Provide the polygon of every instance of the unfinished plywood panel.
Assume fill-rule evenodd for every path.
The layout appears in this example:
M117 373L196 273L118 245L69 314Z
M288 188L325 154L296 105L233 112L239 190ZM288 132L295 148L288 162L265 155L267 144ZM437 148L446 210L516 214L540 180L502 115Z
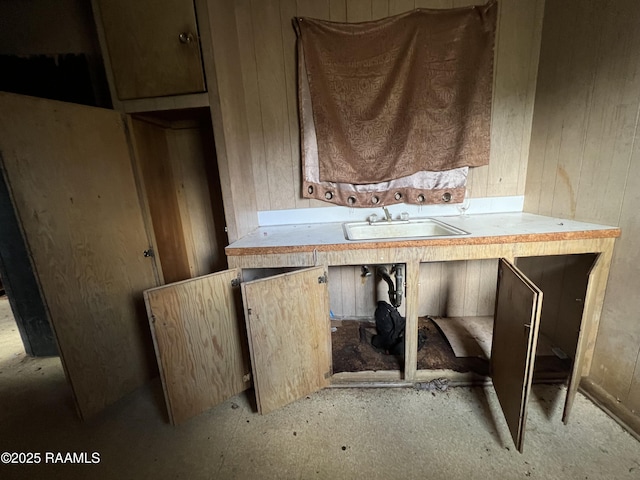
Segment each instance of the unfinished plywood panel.
M122 100L184 94L205 91L205 81L202 66L198 30L193 2L178 0L144 1L129 2L125 0L94 0L94 7L104 43L103 50L108 57L108 63L118 99Z
M211 273L226 268L226 263L221 246L227 243L223 226L224 222L214 145L208 111L201 109L153 113L137 116L132 121L136 144L138 162L145 198L149 205L157 242L157 252L166 282L170 283Z
M331 366L331 346L328 295L326 270L318 267L280 275L270 278L243 283L242 288L250 347L253 376L259 413L265 414L328 385Z
M161 263L164 281L170 283L186 279L192 277L183 230L183 224L177 199L175 193L174 178L167 141L167 128L145 120L133 119L132 124L136 141L137 153L137 159L144 183L145 193L148 202L158 250L157 254Z
M527 403L532 381L542 301L542 292L514 267L502 258L499 263L498 278L498 288L494 321L493 339L491 355L491 373L493 384L516 447L521 453L523 448L527 409Z
M223 248L226 244L226 236L224 232L224 222L219 187L215 157L215 147L212 136L210 122L206 122L185 128L176 127L167 132L171 166L173 175L172 192L176 194L184 236L185 247L191 277L201 276L223 269L226 265Z
M157 285L152 259L143 257L143 253L149 246L133 173L129 146L122 117L112 111L8 94L0 94L0 147L5 175L27 243L57 341L62 361L81 416L88 418L144 383L155 371L150 338L144 317L141 291Z
M163 385L166 403L172 424L178 424L208 409L245 390L249 385L246 375L249 371L246 335L241 315L243 309L238 309L236 304L239 300L239 289L231 284L240 275L236 269L218 273L145 291L144 295Z

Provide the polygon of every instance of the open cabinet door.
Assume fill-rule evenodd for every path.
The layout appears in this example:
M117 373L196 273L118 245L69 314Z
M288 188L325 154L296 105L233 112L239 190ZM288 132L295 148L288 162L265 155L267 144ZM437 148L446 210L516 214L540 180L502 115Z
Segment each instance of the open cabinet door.
M523 449L524 436L527 413L527 404L532 382L542 302L542 292L532 283L514 266L504 259L499 259L498 282L491 357L491 373L494 387L516 447L521 453Z
M246 336L242 319L238 319L239 285L237 269L217 273L147 290L144 294L167 406L171 423L175 425L213 407L244 390L249 386L248 357L246 350Z
M583 371L585 362L585 351L590 340L587 332L591 331L592 336L595 333L594 320L598 318L601 312L604 300L604 294L606 290L606 284L611 258L611 252L599 254L589 271L588 278L587 290L585 294L585 305L582 316L575 355L571 374L568 385L562 421L567 424L569 419L576 395L582 379L588 373Z
M142 291L159 284L153 258L143 256L151 244L146 228L133 171L130 145L124 117L114 111L0 92L0 163L25 240L58 346L61 359L81 417L88 418L143 384L155 374L152 344L144 313Z
M329 303L326 271L321 266L279 275L241 284L245 308L254 384L259 413L265 414L329 385L331 369L331 349Z

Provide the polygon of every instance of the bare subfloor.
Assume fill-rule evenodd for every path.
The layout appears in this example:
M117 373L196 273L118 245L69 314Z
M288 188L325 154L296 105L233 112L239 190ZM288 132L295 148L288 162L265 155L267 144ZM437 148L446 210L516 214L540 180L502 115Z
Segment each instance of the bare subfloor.
M375 323L352 320L333 321L335 330L332 334L332 357L334 373L349 372L391 370L404 370L403 357L384 354L371 345L371 337L376 334ZM429 317L420 317L418 327L424 342L417 355L417 370L451 370L457 372L472 372L483 378L489 375L489 362L486 358L472 357L457 357L443 333ZM536 357L535 376L540 379L565 379L571 366L571 360L561 360L554 356Z
M326 389L263 417L253 412L252 391L233 399L177 427L168 426L159 381L152 382L88 422L78 421L59 359L32 359L25 356L5 298L0 298L0 452L53 452L99 453L100 464L78 464L0 465L0 479L181 479L476 479L640 479L640 444L582 395L578 395L569 426L560 423L562 387L535 385L528 421L524 455L515 451L492 388L454 388L438 393L408 389Z

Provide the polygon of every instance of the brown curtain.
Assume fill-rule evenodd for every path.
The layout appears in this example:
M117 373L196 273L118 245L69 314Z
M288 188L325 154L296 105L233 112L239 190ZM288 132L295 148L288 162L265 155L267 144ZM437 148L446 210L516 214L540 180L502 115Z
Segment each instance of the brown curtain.
M497 4L493 0L486 5L444 10L421 9L376 21L354 24L338 23L298 17L294 22L298 38L299 93L304 178L303 192L305 196L353 206L367 206L378 203L433 203L458 200L465 190L467 167L488 164L489 158L493 57ZM372 191L379 192L375 199L365 192Z

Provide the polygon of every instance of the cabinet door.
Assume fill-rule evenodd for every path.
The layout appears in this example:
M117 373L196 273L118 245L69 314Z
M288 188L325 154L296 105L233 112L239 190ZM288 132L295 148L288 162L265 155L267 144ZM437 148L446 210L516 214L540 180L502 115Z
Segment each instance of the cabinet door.
M331 350L329 304L326 270L316 267L241 284L245 308L254 384L259 413L265 414L329 385L331 369Z
M246 336L242 319L238 320L239 288L233 286L239 274L236 269L192 279L148 290L144 294L167 406L171 423L177 424L211 408L246 389L249 385L248 355L246 349Z
M514 266L504 259L499 260L498 283L491 356L491 373L494 387L516 447L522 453L527 412L527 404L532 381L542 302L542 292Z
M23 232L68 380L71 385L80 415L86 419L144 383L155 373L152 344L145 319L142 291L158 284L154 260L142 254L150 245L137 192L124 119L114 111L4 93L0 93L0 159L15 211Z
M117 94L120 100L204 92L205 88L195 11L192 0L94 0L97 7L97 15L100 19Z

